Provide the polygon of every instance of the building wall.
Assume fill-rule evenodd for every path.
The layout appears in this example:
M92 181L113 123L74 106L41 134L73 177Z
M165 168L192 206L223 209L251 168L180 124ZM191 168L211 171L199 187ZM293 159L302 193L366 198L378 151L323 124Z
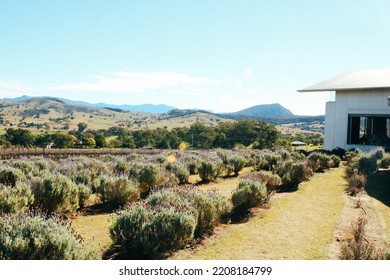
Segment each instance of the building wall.
M331 101L326 103L326 112L325 119L324 136L325 134L324 141L324 149L329 150L331 150L336 147L334 143L335 139L334 140L335 114L335 101Z
M328 102L326 105L325 130L324 149L331 150L338 147L345 149L350 149L356 147L362 148L365 150L369 150L376 147L372 147L359 145L347 145L348 125L348 114L390 114L390 107L388 104L388 98L390 95L390 89L373 89L369 90L359 90L337 91L336 94L336 98L335 102Z

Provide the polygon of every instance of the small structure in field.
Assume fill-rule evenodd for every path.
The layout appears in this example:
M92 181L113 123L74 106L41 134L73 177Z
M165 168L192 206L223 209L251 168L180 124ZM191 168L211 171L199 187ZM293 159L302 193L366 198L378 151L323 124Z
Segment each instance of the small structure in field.
M390 148L390 69L380 69L378 70L372 70L353 72L339 75L308 87L297 91L305 92L335 91L335 101L330 101L326 103L324 149L331 150L338 147L348 150L354 148L358 148L366 151L376 149L379 147Z
M306 150L307 148L307 144L303 142L299 141L294 141L290 143L291 145L292 146L296 149L298 147L306 146Z

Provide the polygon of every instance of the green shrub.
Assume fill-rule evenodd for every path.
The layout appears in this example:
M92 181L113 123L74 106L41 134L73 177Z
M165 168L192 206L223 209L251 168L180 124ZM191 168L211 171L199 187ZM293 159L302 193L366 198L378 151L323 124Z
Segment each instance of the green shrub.
M293 187L297 187L300 183L309 179L313 174L312 170L307 166L306 162L301 161L295 162L291 160L281 162L277 167L275 171L280 177L282 179L282 183L286 186Z
M77 184L81 184L90 185L92 181L92 175L90 170L88 169L82 169L82 167L78 167L75 163L70 163L68 164L59 166L56 171L61 174L72 180L73 182Z
M198 168L198 172L202 182L206 183L208 182L215 181L220 174L221 174L222 168L222 162L218 161L213 161L209 160L211 161L202 161L199 166Z
M179 184L184 184L188 183L188 181L190 174L186 167L182 164L177 163L173 163L173 164L168 165L167 169L171 171L178 180Z
M26 212L33 203L34 199L32 192L30 188L27 184L21 182L17 182L15 186L10 186L0 185L0 213L13 213Z
M340 157L339 157L335 155L331 155L331 166L332 168L336 168L340 166L341 161Z
M126 162L122 161L118 161L115 165L113 169L113 173L119 175L123 175L128 173L130 169Z
M171 190L165 189L164 190L156 191L151 193L145 201L146 203L155 209L170 208L174 208L193 213L194 216L196 216L196 210L192 206L188 200L184 199L177 193Z
M42 173L42 171L52 170L50 169L55 167L55 166L54 162L52 160L41 158L34 160L34 163L38 171L38 175Z
M358 173L358 171L359 157L352 157L347 163L347 167L346 165L345 172L346 178L348 178Z
M187 163L187 167L189 171L190 175L194 175L198 174L198 170L199 162L195 161L191 161Z
M94 180L94 185L96 192L100 194L101 200L104 202L109 202L115 205L124 205L133 202L139 198L139 191L135 183L131 180L126 177L122 176L118 177L106 176L102 176Z
M152 217L149 222L145 224L142 237L143 249L148 255L157 256L165 252L179 249L185 246L190 241L193 239L196 226L196 218L190 213L184 212L179 209L171 208L165 208L158 211L154 211Z
M189 189L185 189L183 195L197 211L197 218L196 235L198 236L208 232L212 231L216 225L220 222L221 218L231 211L232 206L230 202L225 198L215 191L210 191L205 193L196 188L191 188Z
M262 171L258 171L252 172L245 176L246 179L249 179L261 182L265 184L267 188L267 193L270 194L276 189L276 187L282 184L282 180L279 176L268 171L260 170Z
M143 169L145 165L144 163L134 162L129 165L129 177L138 180L139 175L142 170Z
M175 250L183 247L193 238L196 225L196 219L192 213L188 213L184 211L178 210L173 207L155 209L149 205L139 204L118 214L113 220L110 230L110 234L114 244L120 245L126 251L144 255L157 257L166 252Z
M9 186L15 186L18 181L22 181L26 180L26 177L21 170L13 167L7 167L1 166L0 169L0 183Z
M110 235L113 242L115 244L123 246L125 249L131 252L142 252L143 250L142 239L144 227L150 220L150 216L153 215L153 212L149 206L142 204L137 204L137 205L123 211L119 213L113 218L112 223L110 227Z
M161 179L161 177L160 177L162 173L160 167L155 164L147 164L141 169L138 176L138 180L140 184L140 188L142 192L147 192L153 187L158 185Z
M358 174L353 174L351 177L347 178L348 186L345 191L349 194L353 196L365 189L366 183L366 176Z
M31 180L31 184L34 195L35 200L33 205L45 211L52 212L61 212L72 211L78 208L79 204L79 187L73 182L68 178L63 175L59 174L52 174L47 177L43 178L34 178Z
M53 219L46 219L40 216L34 216L6 215L0 217L0 259L5 260L76 260L99 259L99 255L90 248L85 246L81 240L73 235L69 226L61 224Z
M239 186L233 193L231 199L234 207L241 210L246 210L263 204L267 202L268 195L267 194L267 190L266 186L262 183L257 181L245 179L239 182Z
M363 152L361 150L357 149L349 151L347 151L345 155L345 159L347 162L348 165L349 163L349 162L360 156Z
M80 207L84 207L85 206L85 202L89 199L92 193L92 189L82 184L80 184L78 185L79 201L79 205Z
M385 155L385 152L383 148L380 148L371 153L371 157L376 160L378 161L379 160L383 159Z
M29 177L37 176L39 174L39 170L38 170L33 162L25 160L17 160L12 163L11 166L18 169L22 171L23 174Z
M256 160L254 168L258 171L260 170L264 170L268 171L273 170L273 169L281 159L281 156L273 152L266 152L258 157Z
M364 155L360 157L358 161L358 167L357 167L359 174L368 175L373 174L377 169L377 160L375 156L369 155Z
M316 152L314 152L309 155L307 159L308 165L314 172L321 172L325 170L330 168L332 165L332 161L330 156L322 153Z
M240 171L242 171L245 166L246 160L245 162L245 158L238 156L234 156L230 158L229 159L229 163L228 163L232 172L237 176Z
M380 161L379 165L381 168L388 169L390 166L390 154L385 154L383 158Z

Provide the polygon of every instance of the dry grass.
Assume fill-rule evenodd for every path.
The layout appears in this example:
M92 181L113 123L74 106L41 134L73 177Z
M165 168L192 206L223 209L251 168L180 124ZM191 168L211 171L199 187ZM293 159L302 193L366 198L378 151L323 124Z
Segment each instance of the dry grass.
M333 232L340 218L340 212L344 204L343 197L343 191L345 184L343 177L343 169L339 168L323 174L316 174L309 183L302 183L298 192L277 194L272 201L272 206L270 210L257 209L257 214L246 223L226 226L222 227L216 235L205 242L200 248L193 250L184 250L175 254L173 258L178 259L284 259L326 259L329 246L332 242Z
M119 126L130 130L147 129L154 129L160 127L165 127L169 129L177 127L188 127L198 121L202 122L206 125L216 126L219 122L231 121L235 120L221 118L207 113L201 112L191 113L187 115L179 117L173 117L165 119L157 114L151 114L139 112L127 111L118 112L103 108L78 106L74 106L49 100L42 102L38 98L35 101L21 102L12 106L8 103L6 107L0 109L0 113L4 115L3 117L5 121L14 124L13 128L22 121L29 123L33 122L41 124L47 123L51 126L50 131L66 131L62 129L69 120L69 130L76 129L78 123L83 122L87 124L89 129L95 130L102 129L106 129ZM47 114L40 114L40 117L33 116L21 117L24 111L31 108L38 109L47 109L51 111ZM0 125L0 130L4 130L8 126ZM31 128L30 131L37 131L37 128ZM61 119L58 122L54 119Z
M100 214L96 215L82 216L81 215L72 220L72 228L79 234L80 234L86 243L91 245L98 251L102 253L110 247L112 243L109 233L110 218L110 214Z

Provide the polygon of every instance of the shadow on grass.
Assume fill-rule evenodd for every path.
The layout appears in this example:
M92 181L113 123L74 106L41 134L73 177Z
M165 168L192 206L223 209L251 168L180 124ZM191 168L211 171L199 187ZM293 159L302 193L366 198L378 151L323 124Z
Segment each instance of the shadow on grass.
M239 224L248 222L250 218L252 215L251 211L248 209L239 209L235 208L229 213L220 219L223 224Z
M385 205L390 206L390 170L381 170L368 177L366 185L366 191L368 195L380 201L385 204Z
M281 185L279 186L275 189L276 193L290 193L298 191L298 186L296 185Z
M123 251L123 250L121 246L114 245L108 249L103 255L103 260L150 260L151 258L142 254L131 253L129 252Z
M109 203L101 203L94 205L90 206L80 209L80 214L84 216L90 216L104 214L110 214L115 212L119 210L119 208L117 205L113 205Z

